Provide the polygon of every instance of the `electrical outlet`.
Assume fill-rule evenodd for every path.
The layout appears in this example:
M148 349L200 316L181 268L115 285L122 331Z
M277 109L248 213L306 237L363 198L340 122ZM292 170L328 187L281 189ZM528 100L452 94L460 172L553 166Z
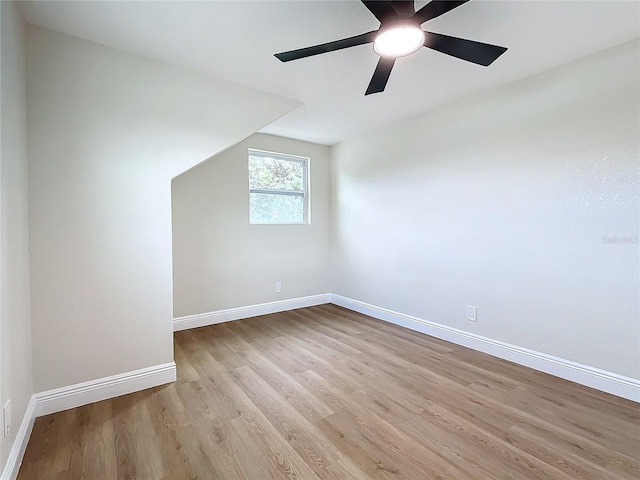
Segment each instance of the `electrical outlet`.
M281 293L282 287L282 282L278 282L280 281L276 282L275 283L275 292L277 293Z
M466 319L469 321L476 322L477 320L477 307L473 306L467 306L466 315Z
M2 414L3 434L4 438L8 437L10 433L11 429L11 409L10 400L7 400L2 410Z

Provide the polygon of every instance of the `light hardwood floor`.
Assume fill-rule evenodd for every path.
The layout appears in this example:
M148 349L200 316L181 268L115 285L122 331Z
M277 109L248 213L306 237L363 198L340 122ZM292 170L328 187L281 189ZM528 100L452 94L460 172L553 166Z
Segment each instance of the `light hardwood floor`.
M36 421L18 480L212 479L325 479L329 480L450 479L640 479L640 424L639 405L337 307L325 305L175 333L175 345L178 379L176 383L43 417Z

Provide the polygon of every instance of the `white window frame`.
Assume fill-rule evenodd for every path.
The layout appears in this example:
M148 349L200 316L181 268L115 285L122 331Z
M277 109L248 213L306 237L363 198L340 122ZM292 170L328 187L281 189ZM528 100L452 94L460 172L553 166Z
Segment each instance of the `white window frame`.
M250 180L247 176L249 183L249 223L252 225L308 225L311 223L310 214L310 184L309 180L310 172L310 158L302 156L249 148L247 158L247 166L249 165L249 156L266 157L289 162L298 162L302 164L303 177L302 181L303 191L295 191L272 189L252 189L250 186ZM252 193L299 196L303 198L303 221L299 222L257 222L251 221L251 206L250 199Z

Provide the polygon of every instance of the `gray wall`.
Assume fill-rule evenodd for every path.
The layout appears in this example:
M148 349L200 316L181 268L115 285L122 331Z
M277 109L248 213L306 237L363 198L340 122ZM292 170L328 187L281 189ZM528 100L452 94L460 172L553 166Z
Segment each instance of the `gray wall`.
M174 316L178 317L329 292L328 276L330 160L328 147L269 135L255 134L239 144L176 178L172 184L174 283ZM249 148L310 157L311 225L249 225L249 204L247 152ZM282 293L275 293L274 287L276 281L282 282Z
M27 64L32 305L34 384L37 392L173 361L172 323L171 178L236 143L297 106L298 102L197 74L195 72L39 28L29 26Z
M344 296L634 378L640 378L639 247L639 51L637 40L533 77L468 98L429 113L344 141L333 148L334 249L332 291ZM478 323L465 321L465 306L478 306ZM629 243L608 243L616 236Z
M15 4L11 2L0 2L1 32L1 98L0 207L0 406L4 406L7 400L11 401L11 433L6 439L0 431L0 473L5 464L33 391L30 310L29 264L27 131L26 118L25 51L24 24Z

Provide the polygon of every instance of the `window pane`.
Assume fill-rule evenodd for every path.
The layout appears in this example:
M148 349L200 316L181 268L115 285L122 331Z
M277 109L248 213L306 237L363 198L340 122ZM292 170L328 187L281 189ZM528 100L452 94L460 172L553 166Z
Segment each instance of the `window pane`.
M250 223L300 223L304 222L304 197L295 195L286 195L255 193L250 193Z
M304 191L303 178L303 163L299 161L291 161L272 158L267 155L263 156L257 156L249 154L249 176L250 188L255 189L269 189L299 191Z

